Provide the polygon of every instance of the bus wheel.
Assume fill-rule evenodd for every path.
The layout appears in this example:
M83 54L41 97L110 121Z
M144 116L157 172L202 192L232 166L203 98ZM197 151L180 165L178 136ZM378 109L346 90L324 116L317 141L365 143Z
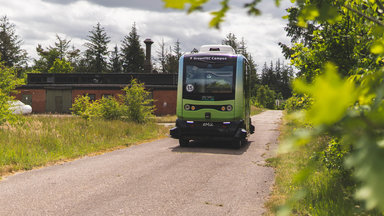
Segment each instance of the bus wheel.
M240 149L243 143L244 142L240 139L241 140L235 140L233 144L233 148L238 149Z
M179 139L179 143L180 147L187 147L189 143L189 140L187 139Z

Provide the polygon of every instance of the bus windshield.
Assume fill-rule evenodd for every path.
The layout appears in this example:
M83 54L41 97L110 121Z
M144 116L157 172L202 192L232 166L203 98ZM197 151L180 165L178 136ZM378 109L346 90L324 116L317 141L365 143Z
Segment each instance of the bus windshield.
M185 88L186 92L191 93L209 94L224 93L232 93L234 88L233 78L234 74L234 65L222 64L195 64L191 65L186 65L185 70Z

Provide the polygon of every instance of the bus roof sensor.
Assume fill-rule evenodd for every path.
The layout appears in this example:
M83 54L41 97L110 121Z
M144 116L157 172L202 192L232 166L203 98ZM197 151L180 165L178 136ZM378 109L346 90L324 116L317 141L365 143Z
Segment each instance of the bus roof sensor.
M235 55L236 53L234 49L231 46L227 45L204 45L200 47L200 49L199 53L206 53L223 54L231 54Z

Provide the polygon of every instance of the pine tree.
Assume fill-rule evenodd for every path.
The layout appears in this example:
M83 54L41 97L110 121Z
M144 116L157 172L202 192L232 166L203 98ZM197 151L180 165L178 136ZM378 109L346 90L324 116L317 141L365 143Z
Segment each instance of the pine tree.
M26 64L27 54L25 50L21 48L22 41L19 37L15 32L15 25L10 23L7 16L2 16L4 17L0 17L0 61L4 62L4 66L9 67L20 67Z
M180 60L180 58L183 54L181 50L180 42L178 38L174 45L173 50L178 61L179 58Z
M231 46L237 53L239 50L239 44L237 40L237 38L234 33L229 33L226 37L222 42L223 45L227 45Z
M90 34L88 37L88 42L84 44L87 48L85 52L85 56L88 62L88 66L87 71L89 73L104 73L108 72L107 57L108 59L108 43L110 42L110 38L105 31L105 30L101 25L100 23L97 23L97 25L93 27L93 30L89 32Z
M114 49L111 53L110 62L110 66L112 73L122 73L122 64L121 62L119 50L117 45L115 45Z
M129 35L125 36L122 42L122 52L123 72L126 73L132 73L143 72L144 70L144 66L145 56L144 51L141 46L140 39L139 35L137 33L136 24L134 23L130 32Z

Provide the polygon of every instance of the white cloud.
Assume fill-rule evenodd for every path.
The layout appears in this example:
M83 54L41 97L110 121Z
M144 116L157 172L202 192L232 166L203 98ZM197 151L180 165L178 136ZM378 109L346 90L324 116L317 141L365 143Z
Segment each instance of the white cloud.
M273 61L283 57L277 43L281 42L290 43L285 36L284 28L286 21L280 18L284 15L284 8L276 8L271 0L265 0L259 5L264 14L257 17L247 16L245 10L237 7L251 0L238 0L236 4L228 13L221 30L209 29L208 24L211 18L209 13L198 12L187 15L183 12L171 10L161 10L163 4L161 0L152 0L148 1L138 0L121 0L107 1L95 0L81 1L73 0L69 1L47 0L19 0L15 1L1 0L0 15L7 15L12 23L16 25L17 34L24 40L23 48L27 50L31 58L38 58L35 49L37 45L41 44L45 47L53 44L56 39L56 34L71 40L77 48L84 49L83 45L89 32L96 23L100 22L111 38L110 47L121 44L123 37L128 34L135 21L141 39L150 38L155 41L153 57L155 57L159 42L163 39L170 47L178 38L184 51L188 52L205 44L219 43L229 32L234 33L240 40L243 36L248 45L248 50L253 56L257 64L261 65L266 61ZM205 9L218 8L217 1L212 1ZM283 5L289 7L289 0L284 0Z

